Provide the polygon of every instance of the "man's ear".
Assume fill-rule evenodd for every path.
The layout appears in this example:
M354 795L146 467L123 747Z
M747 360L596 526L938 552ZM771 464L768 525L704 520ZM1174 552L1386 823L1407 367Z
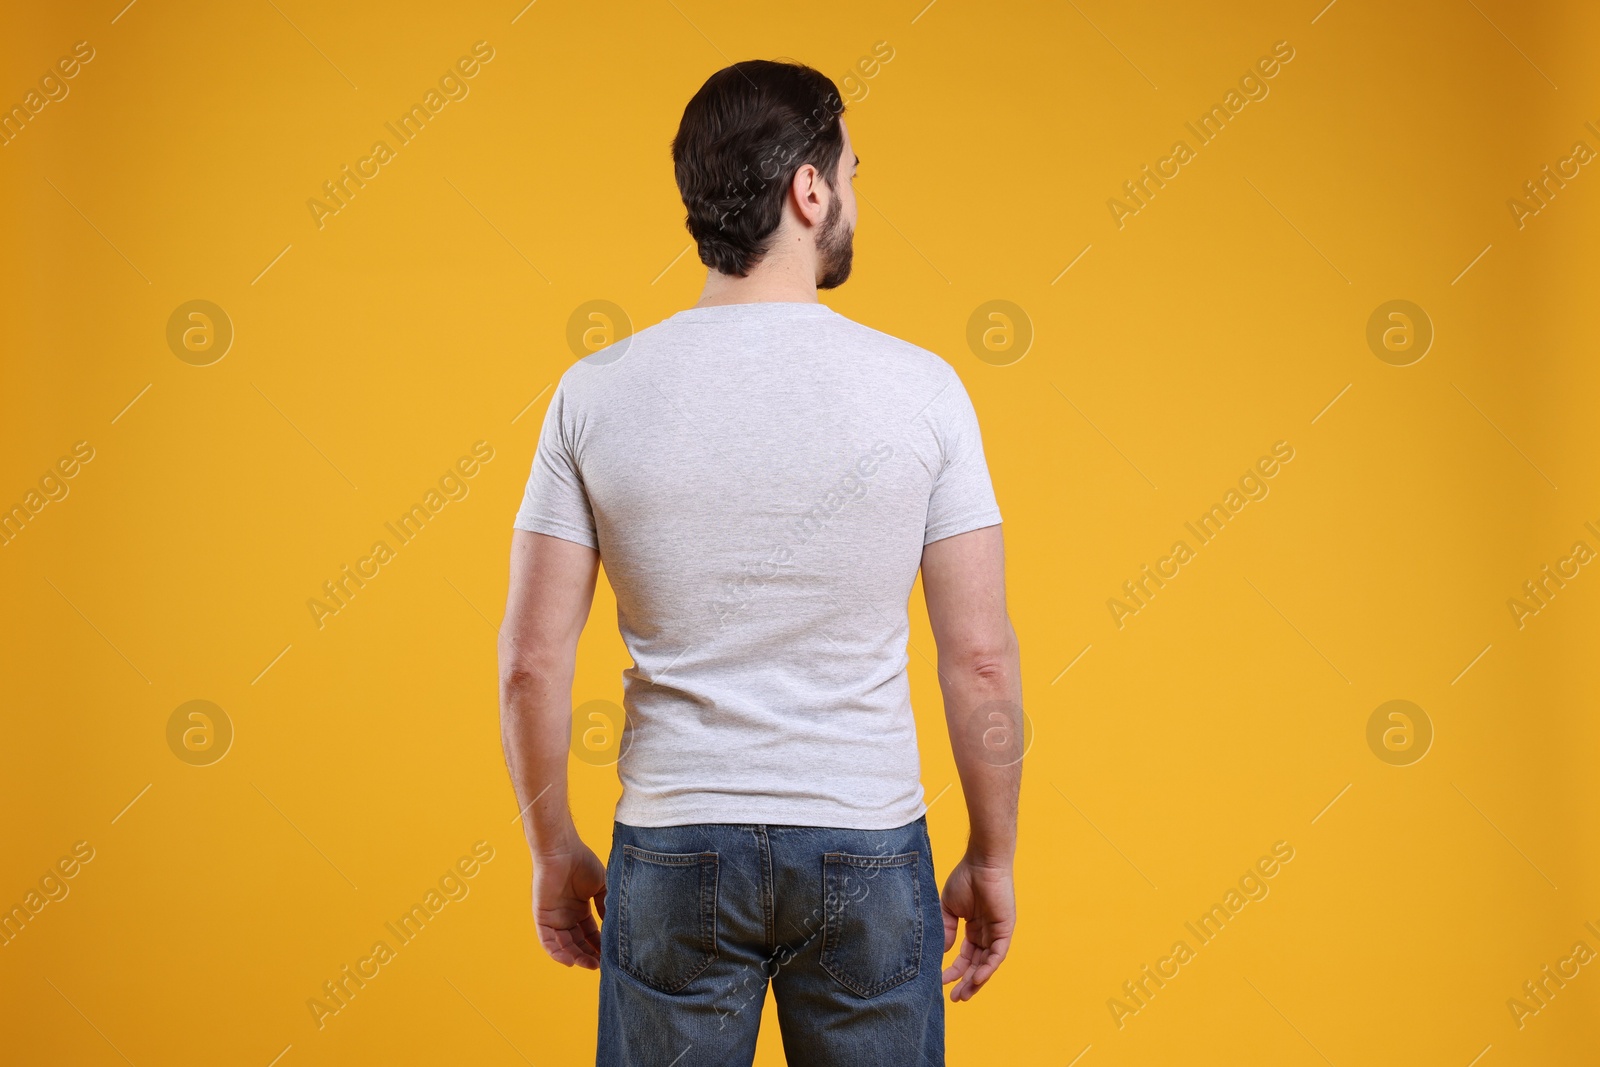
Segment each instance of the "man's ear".
M821 193L822 179L820 172L813 164L807 163L797 168L791 183L791 198L797 213L806 224L814 227L820 225L826 214L826 204Z

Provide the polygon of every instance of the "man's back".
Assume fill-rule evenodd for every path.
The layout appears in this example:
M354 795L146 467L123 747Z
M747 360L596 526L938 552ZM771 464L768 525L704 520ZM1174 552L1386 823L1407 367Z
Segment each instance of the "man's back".
M637 826L740 822L884 829L905 825L924 811L906 669L907 602L926 543L1000 522L973 407L955 371L941 358L809 302L759 302L690 308L581 361L566 371L550 403L516 528L565 538L597 549L618 599L619 627L635 663L624 675L629 729L618 766L625 788L616 819Z

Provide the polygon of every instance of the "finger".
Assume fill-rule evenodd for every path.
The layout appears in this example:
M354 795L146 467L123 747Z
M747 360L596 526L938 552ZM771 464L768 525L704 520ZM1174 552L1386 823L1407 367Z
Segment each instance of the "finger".
M951 996L952 1001L962 1001L970 999L975 990L974 977L976 970L985 958L985 950L970 939L974 936L969 923L967 937L970 938L963 943L961 955L962 971L961 980L952 991Z
M553 931L558 942L564 949L574 953L581 951L582 933L580 929L576 927L557 929Z
M963 976L968 971L968 961L958 958L943 970L941 978L941 984L948 984Z
M964 941L959 956L943 971L943 982L947 983L966 974L971 968L973 961L973 945L971 941Z
M952 1002L960 1002L971 998L973 990L973 972L974 968L969 966L966 972L952 990L951 996Z
M598 968L598 960L581 938L582 930L547 928L549 932L549 940L545 945L554 960L568 966L578 965L590 969Z
M600 920L604 921L605 915L605 909L606 889L603 885L594 898L594 904Z
M572 966L574 961L572 953L552 936L547 936L542 932L540 938L541 945L549 956L556 962L566 966Z
M542 946L550 957L557 962L567 966L572 966L572 955L568 946L559 936L560 932L553 927L541 926L539 930L539 937Z
M970 999L979 991L998 969L1006 956L1009 939L997 939L987 952L978 959L967 977L965 999Z
M988 980L1000 966L1007 954L1009 943L1009 938L998 938L990 947L986 956L973 971L973 981L975 986L980 986Z
M975 970L970 978L972 996L982 988L996 969L997 965L985 965Z
M958 917L941 900L941 908L944 930L944 951L948 952L953 947L957 934Z
M601 949L600 933L593 916L584 916L580 921L579 926L583 935L583 942L586 950L598 959Z

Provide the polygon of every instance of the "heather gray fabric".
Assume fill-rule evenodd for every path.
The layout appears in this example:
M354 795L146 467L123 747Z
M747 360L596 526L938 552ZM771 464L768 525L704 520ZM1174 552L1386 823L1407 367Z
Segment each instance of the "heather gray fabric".
M972 403L953 367L928 351L854 322L819 303L767 302L688 309L575 363L562 375L547 410L516 526L597 548L618 603L618 626L635 664L623 672L627 729L618 766L624 789L614 818L641 827L713 823L771 823L876 830L904 826L925 812L907 674L907 605L925 543L1001 522Z

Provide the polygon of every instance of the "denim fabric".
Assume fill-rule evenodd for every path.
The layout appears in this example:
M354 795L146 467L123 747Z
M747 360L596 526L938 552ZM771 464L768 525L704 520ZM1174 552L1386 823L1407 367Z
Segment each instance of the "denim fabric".
M892 830L861 830L781 825L707 824L645 828L616 823L608 867L607 914L603 924L597 1067L730 1067L752 1063L767 986L772 983L787 1061L805 1067L924 1067L944 1064L941 968L944 929L924 817Z

